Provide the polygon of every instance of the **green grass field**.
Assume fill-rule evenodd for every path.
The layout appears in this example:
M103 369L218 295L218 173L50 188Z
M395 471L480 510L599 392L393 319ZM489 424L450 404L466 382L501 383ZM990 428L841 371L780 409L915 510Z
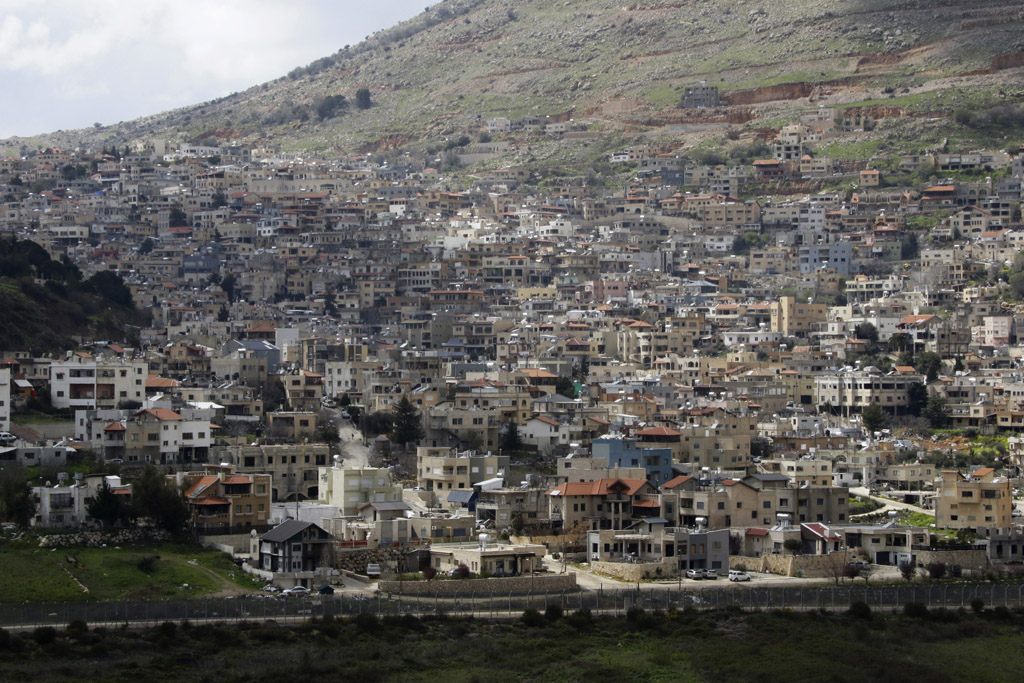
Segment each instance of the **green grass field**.
M77 548L43 549L27 543L10 542L0 546L0 603L81 601L131 599L158 599L202 596L224 591L253 590L261 585L237 568L226 554L195 545L167 543L121 548ZM157 557L147 571L140 567L140 561L147 557ZM77 565L67 562L68 555L77 558Z

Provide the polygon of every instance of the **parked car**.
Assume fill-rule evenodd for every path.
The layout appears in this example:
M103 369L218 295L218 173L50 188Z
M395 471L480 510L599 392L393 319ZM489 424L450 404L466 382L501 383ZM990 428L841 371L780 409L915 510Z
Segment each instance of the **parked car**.
M350 413L347 411L342 410L344 411L341 412L341 417L344 419L350 419L351 417Z
M17 441L17 437L9 432L5 431L0 432L0 443L12 443Z
M373 578L377 578L381 576L381 568L379 563L368 563L366 567L366 576Z
M738 582L751 580L751 576L744 571L734 570L730 570L728 576L729 581L738 581Z
M704 574L703 570L699 569L687 569L685 575L686 573L686 578L691 579L699 580L704 578Z
M317 592L322 595L329 595L334 594L335 591L333 587L328 584L323 584L317 587Z
M293 587L286 589L282 592L283 595L292 596L307 596L311 593L310 589L304 586L298 585Z
M716 580L719 576L717 570L713 569L703 569L703 575L705 579Z
M853 560L848 563L848 565L850 568L859 570L869 566L870 564L869 562L862 560Z

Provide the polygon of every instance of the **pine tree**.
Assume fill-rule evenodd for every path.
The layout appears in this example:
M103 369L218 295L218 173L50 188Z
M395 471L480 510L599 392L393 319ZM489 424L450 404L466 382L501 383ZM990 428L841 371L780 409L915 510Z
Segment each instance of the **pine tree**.
M395 445L403 446L420 441L425 435L420 414L408 398L403 396L401 400L392 409L393 423L391 439Z

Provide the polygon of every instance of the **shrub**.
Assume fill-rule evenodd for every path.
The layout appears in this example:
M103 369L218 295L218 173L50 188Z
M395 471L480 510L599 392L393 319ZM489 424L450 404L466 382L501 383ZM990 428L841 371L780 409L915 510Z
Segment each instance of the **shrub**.
M938 561L932 561L925 566L931 579L941 579L947 574L947 567L945 563Z
M137 568L145 573L150 574L156 569L156 562L159 558L159 556L153 555L148 555L142 557L137 564Z
M904 614L909 617L916 618L924 618L928 616L928 608L923 602L909 602L904 605Z
M68 625L66 629L67 634L73 636L88 632L89 628L87 623L82 620L72 620Z
M557 621L563 617L563 608L558 604L547 604L544 617L549 621Z
M354 622L358 629L365 632L372 631L378 627L379 623L377 616L372 613L364 613L366 612L355 615Z
M528 608L521 614L521 620L526 627L537 627L545 625L545 618L541 615L539 611L533 608Z
M982 613L984 609L985 604L983 599L979 598L975 598L970 601L970 605L973 611L978 614Z
M437 571L434 567L427 565L429 566L424 567L422 571L423 577L428 581L432 580L436 575Z
M851 604L847 613L852 617L860 619L870 619L872 615L871 609L864 601L858 601L851 603Z
M46 645L55 642L57 636L57 632L55 628L48 626L41 626L33 629L32 637L39 645Z
M174 622L166 621L159 625L158 630L160 635L168 639L172 639L176 636L177 626Z
M917 571L917 565L912 561L903 561L899 563L899 570L903 578L908 581L911 581L914 577Z
M461 562L456 568L456 576L460 579L465 579L470 578L471 572L468 566Z
M947 567L948 575L952 578L961 578L962 574L962 566L954 564Z

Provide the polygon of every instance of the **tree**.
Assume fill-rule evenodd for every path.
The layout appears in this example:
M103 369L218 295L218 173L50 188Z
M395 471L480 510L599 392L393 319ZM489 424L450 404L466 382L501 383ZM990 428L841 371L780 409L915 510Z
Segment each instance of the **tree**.
M425 436L420 413L405 395L392 409L393 423L391 438L392 442L403 447L411 443L418 442Z
M138 253L143 256L152 252L155 246L155 241L150 237L146 237L140 244L138 248Z
M328 95L314 105L317 116L322 120L331 118L343 112L348 106L347 99L342 95Z
M887 343L887 349L891 352L901 352L909 350L912 346L912 339L909 334L902 332L891 335Z
M576 393L575 386L570 377L559 376L556 381L555 390L557 394L570 398L576 398Z
M899 563L898 568L903 578L909 582L913 580L917 572L917 565L912 561L904 560Z
M803 543L801 539L797 538L789 538L784 541L783 545L784 549L794 555L803 553Z
M522 447L522 442L517 425L514 421L509 421L504 424L501 431L499 442L499 448L504 451L511 453L518 452Z
M393 413L385 412L365 412L360 419L360 428L364 436L372 438L376 437L382 434L386 434L392 431L394 420Z
M227 206L228 202L226 195L223 192L219 191L213 194L211 198L211 204L213 208L219 208Z
M864 428L869 434L881 430L887 424L887 417L884 411L880 405L876 403L872 403L864 407L862 414L862 419Z
M237 280L234 274L229 274L221 279L220 283L220 287L228 297L229 304L235 302L235 297L237 284Z
M864 322L855 326L854 331L854 335L856 339L868 341L872 344L878 343L878 332L876 326L869 322Z
M931 383L937 379L942 367L942 359L936 352L924 352L918 355L915 367L918 373L925 375L927 382Z
M920 416L927 405L928 399L928 392L926 387L920 382L916 382L907 387L907 404L906 413L916 416Z
M20 528L28 527L36 513L37 501L29 485L28 475L24 468L16 467L7 467L0 469L0 519L16 524Z
M188 215L180 208L174 207L170 209L169 216L169 227L188 227Z
M948 423L950 417L945 398L938 394L933 394L928 397L926 405L922 412L922 416L926 418L933 429L940 429L945 427Z
M83 283L86 290L93 292L109 302L128 308L133 308L134 304L131 292L120 275L112 271L104 270L98 272Z
M93 499L87 504L86 509L89 516L108 527L127 523L129 515L129 510L123 496L115 494L106 481L104 481Z
M356 104L357 108L365 110L372 106L371 95L368 88L363 87L358 89L356 92Z
M141 476L133 484L132 488L135 510L139 516L147 518L155 525L172 533L181 531L189 517L189 511L183 495L153 465L147 465Z

